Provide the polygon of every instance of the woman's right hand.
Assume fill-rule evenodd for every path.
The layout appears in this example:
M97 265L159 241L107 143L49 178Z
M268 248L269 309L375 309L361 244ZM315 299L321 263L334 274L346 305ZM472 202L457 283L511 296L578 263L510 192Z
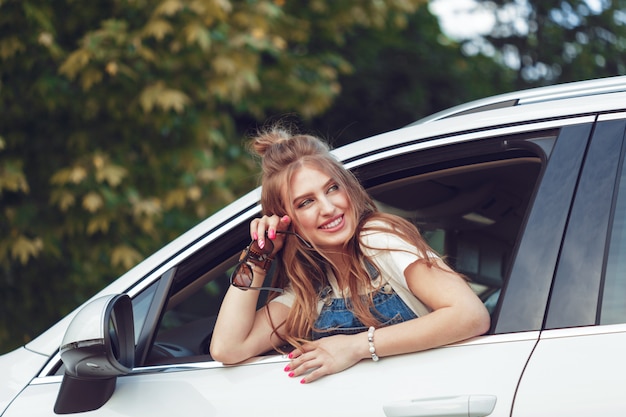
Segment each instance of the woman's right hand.
M291 219L286 215L280 217L276 215L269 216L265 215L263 217L252 220L250 224L250 234L252 239L258 241L259 248L264 249L267 237L272 241L274 248L271 254L272 257L281 250L284 242L285 236L284 234L277 233L277 231L284 231L288 229L291 223Z

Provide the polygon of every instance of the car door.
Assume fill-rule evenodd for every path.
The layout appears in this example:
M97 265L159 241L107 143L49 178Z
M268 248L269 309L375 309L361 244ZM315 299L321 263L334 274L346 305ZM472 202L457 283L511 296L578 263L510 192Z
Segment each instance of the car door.
M622 416L626 414L626 403L622 389L626 384L626 286L626 170L624 163L626 120L625 112L600 116L585 162L561 253L544 330L522 379L516 400L513 416L542 416L549 415L586 416L594 415L611 416Z
M283 370L289 359L276 350L237 365L225 366L212 360L208 353L211 329L228 283L228 274L241 250L248 242L248 222L260 212L257 205L246 208L178 253L164 260L163 265L126 291L133 298L136 344L135 366L132 372L117 379L114 393L105 404L87 414L91 416L162 416L196 414L211 416L276 415L397 416L441 415L443 408L451 415L477 415L510 416L519 379L538 341L573 193L594 119L586 116L443 135L431 138L417 137L365 152L365 157L345 161L372 195L381 209L400 215L414 222L435 249L446 255L450 263L464 275L492 313L492 327L486 336L424 352L381 358L380 362L364 361L343 372L306 385L288 377ZM5 416L51 416L63 374L58 355L9 407Z

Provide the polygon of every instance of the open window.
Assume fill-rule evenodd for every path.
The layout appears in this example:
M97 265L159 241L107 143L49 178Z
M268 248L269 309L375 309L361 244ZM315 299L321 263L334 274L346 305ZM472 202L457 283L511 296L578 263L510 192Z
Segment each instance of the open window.
M405 154L382 164L372 164L369 170L378 176L371 176L367 170L359 169L359 176L381 210L401 216L413 223L432 247L457 271L467 277L472 287L491 313L496 309L501 292L507 278L529 209L547 159L545 152L550 150L557 132L543 132L535 136L494 138L489 144L466 143L443 149L422 151L418 154Z
M434 249L444 256L456 270L468 277L472 287L492 312L495 307L509 269L514 253L545 159L542 149L532 141L554 138L544 135L533 139L523 138L516 141L509 138L493 141L491 145L479 147L465 143L453 149L426 151L413 154L405 154L361 167L356 173L381 210L400 215L416 225ZM248 225L250 219L242 219L241 223L223 237L199 250L177 267L152 345L142 366L211 360L208 350L213 327L222 301L229 284L229 273L236 263L241 250L249 242Z

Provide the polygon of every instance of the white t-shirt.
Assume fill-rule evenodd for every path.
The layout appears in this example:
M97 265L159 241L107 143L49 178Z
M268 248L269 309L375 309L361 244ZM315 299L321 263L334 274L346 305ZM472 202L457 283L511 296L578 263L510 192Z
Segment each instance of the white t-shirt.
M423 258L418 252L416 247L398 236L390 232L368 231L362 233L360 239L363 244L361 248L364 254L368 256L377 267L381 274L373 283L375 288L389 283L404 302L418 317L428 314L431 310L412 294L409 288L404 275L406 268L414 262ZM334 274L329 270L327 277L332 290L331 297L336 298L347 296L346 292L339 288ZM289 307L293 305L295 295L289 286L284 293L272 300L272 302L279 302ZM324 301L320 300L318 304L318 313L322 309ZM374 221L368 225L385 225L378 221ZM438 257L433 253L429 253L428 257Z

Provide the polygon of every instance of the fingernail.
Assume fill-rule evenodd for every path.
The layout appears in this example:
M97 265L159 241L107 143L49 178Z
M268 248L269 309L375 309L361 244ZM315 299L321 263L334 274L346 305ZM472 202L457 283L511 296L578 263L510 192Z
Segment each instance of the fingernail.
M258 245L260 249L263 249L265 245L264 242L264 240L260 239L258 241Z
M296 374L294 372L290 372L288 375L290 377L292 377Z
M288 215L284 215L281 219L282 220L280 221L285 223L289 221L289 217Z
M291 359L293 358L293 352L291 352L288 354L288 358Z
M253 238L254 240L258 240L258 234L255 232L253 232Z
M305 384L306 382L307 381L303 378L300 382L301 384Z
M285 372L290 371L291 367L290 369L290 365L287 365L284 369Z
M268 232L268 237L271 239L275 239L276 235L276 233L274 229L270 229Z

